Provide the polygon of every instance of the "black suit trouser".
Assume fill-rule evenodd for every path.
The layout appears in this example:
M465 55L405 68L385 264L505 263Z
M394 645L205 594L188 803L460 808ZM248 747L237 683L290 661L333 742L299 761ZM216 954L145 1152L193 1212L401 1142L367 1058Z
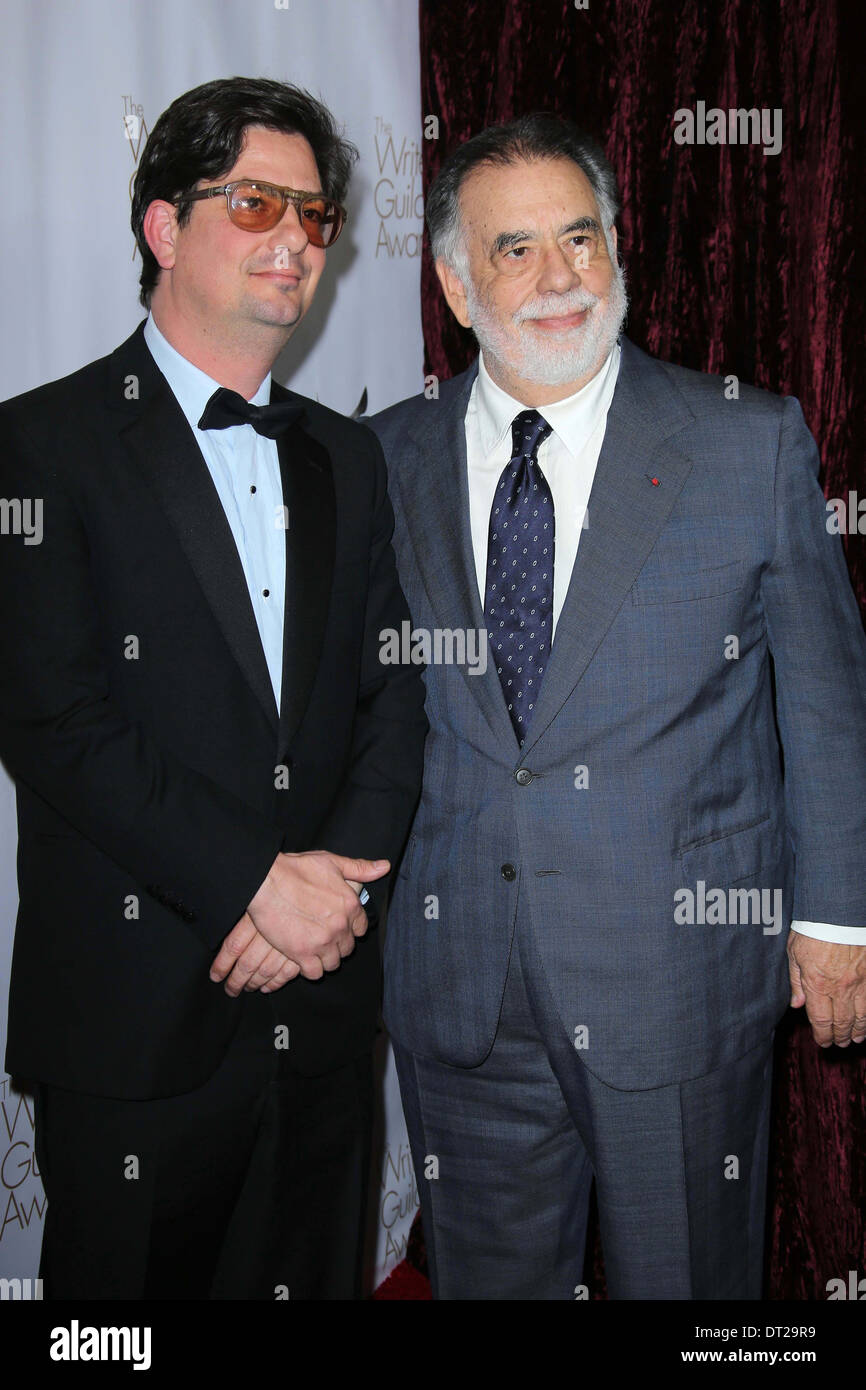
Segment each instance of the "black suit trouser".
M369 1175L372 1111L372 1065L369 1053L323 1076L305 1077L290 1069L288 1051L276 1047L273 999L252 993L237 1000L244 1016L222 1062L205 1084L189 1093L153 1100L123 1100L90 1095L41 1084L35 1086L37 1155L48 1200L40 1273L49 1299L352 1299L360 1296L363 1218Z

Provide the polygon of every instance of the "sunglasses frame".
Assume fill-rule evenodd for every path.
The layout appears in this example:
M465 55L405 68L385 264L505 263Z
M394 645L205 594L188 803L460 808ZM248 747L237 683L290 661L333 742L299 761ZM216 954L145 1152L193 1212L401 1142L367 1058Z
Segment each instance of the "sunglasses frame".
M321 249L330 249L339 237L348 219L347 209L334 199L321 192L296 190L261 180L243 177L226 184L185 194L178 202L200 200L225 195L228 219L241 230L250 231L270 231L282 218L290 201L295 207L303 227L302 214L304 203L310 200L325 201L337 208L341 215L341 222L338 230L329 243L322 244ZM282 197L282 205L278 216L270 226L257 229L240 227L232 216L231 203L233 192L242 185L249 185L256 188L277 193Z

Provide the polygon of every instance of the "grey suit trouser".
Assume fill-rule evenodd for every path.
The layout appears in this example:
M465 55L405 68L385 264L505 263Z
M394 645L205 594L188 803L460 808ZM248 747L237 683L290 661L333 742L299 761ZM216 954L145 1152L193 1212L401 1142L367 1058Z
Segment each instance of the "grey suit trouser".
M442 1299L560 1300L581 1297L589 1190L595 1176L608 1294L613 1299L758 1299L761 1295L773 1033L741 1058L697 1079L649 1090L621 1091L599 1082L588 1066L565 1032L545 983L543 968L527 934L518 926L515 932L501 1013L493 1048L481 1066L460 1068L412 1054L395 1042L394 1048L419 1190L434 1297Z

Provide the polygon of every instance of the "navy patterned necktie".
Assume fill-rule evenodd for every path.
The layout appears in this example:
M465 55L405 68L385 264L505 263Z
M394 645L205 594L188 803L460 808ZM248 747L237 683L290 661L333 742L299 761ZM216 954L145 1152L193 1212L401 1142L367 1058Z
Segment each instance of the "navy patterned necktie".
M551 432L551 426L536 410L521 411L512 422L513 454L499 479L490 516L484 612L491 648L512 722L521 747L525 741L552 642L552 625L555 519L551 491L536 458L539 445Z

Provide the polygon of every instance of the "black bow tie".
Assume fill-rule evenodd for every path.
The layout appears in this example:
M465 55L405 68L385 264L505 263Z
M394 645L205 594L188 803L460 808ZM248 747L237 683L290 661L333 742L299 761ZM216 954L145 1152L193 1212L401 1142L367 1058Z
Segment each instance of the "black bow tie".
M251 404L238 393L220 386L211 396L198 423L199 429L222 429L246 423L250 424L260 434L273 440L305 412L302 404L292 401L286 401L260 406Z

